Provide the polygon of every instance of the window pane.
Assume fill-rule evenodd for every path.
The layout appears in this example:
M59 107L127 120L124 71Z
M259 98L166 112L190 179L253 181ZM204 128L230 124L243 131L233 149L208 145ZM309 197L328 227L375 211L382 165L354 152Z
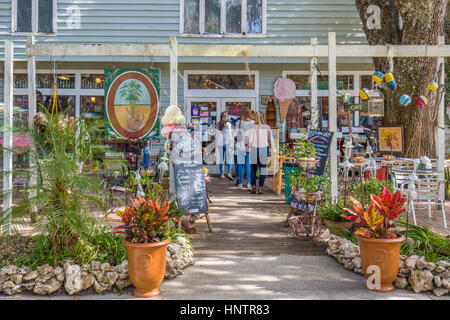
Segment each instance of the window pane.
M104 89L104 74L82 74L81 84L81 88L86 89Z
M98 118L102 118L104 115L105 102L104 101L104 96L81 96L81 115L87 118L91 118L95 117Z
M220 32L220 0L205 0L205 32L208 33L219 34Z
M337 89L340 90L353 90L353 75L337 75Z
M299 75L289 74L291 75L287 75L286 77L294 81L296 85L296 89L299 90L310 90L309 77L308 75Z
M360 78L360 88L366 88L370 90L377 90L379 89L377 83L372 80L372 75L361 75Z
M57 77L57 88L62 89L71 89L75 88L75 74L58 74Z
M32 32L32 0L17 0L17 31L20 32Z
M262 0L247 0L247 33L262 33Z
M241 0L227 0L226 3L226 32L229 33L241 33Z
M219 74L217 75L211 74L207 75L188 75L188 89L227 89L250 90L255 90L255 75L227 75Z
M28 79L27 74L14 74L13 78L14 84L14 88L27 88L28 86Z
M184 5L184 32L187 33L191 33L198 34L199 32L199 0L185 0Z
M37 79L37 88L52 88L54 80L52 74L37 74L36 81Z
M52 33L53 31L53 0L39 0L38 3L38 32L48 33Z
M58 113L65 112L66 112L66 115L75 117L75 96L57 96L57 105ZM47 109L50 113L51 112L52 106L52 102L53 96L48 96L44 95L43 98L43 104ZM40 111L42 110L37 110Z

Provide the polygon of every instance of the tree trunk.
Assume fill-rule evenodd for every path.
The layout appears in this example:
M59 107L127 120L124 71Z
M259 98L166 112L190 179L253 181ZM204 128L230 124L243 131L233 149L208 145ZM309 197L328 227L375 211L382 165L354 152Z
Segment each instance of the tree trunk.
M427 88L428 83L436 80L437 58L416 58L393 58L393 70L389 70L389 58L373 58L375 69L384 72L392 72L397 83L397 90L394 92L386 88L382 89L385 101L385 116L382 124L389 125L404 125L405 157L417 157L425 155L431 158L436 158L435 131L437 124L437 114L442 88L434 92L430 92ZM444 35L444 30L447 4L447 0L355 0L363 25L369 45L393 44L398 45L419 45L423 44L436 45L438 41L438 36ZM372 15L367 10L370 5L376 5L381 9L380 20L381 28L369 29L367 21ZM408 107L400 106L399 97L404 94L408 94L414 100ZM428 98L428 105L422 108L418 107L414 102L415 98L422 95ZM403 28L400 29L401 23L398 18L400 12Z

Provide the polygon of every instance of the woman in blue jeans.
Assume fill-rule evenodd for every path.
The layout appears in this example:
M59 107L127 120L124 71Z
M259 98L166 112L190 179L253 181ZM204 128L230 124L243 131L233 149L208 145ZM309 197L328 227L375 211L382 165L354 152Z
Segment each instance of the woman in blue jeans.
M224 173L225 161L227 162L227 177L229 180L233 180L232 173L233 158L234 148L234 139L232 130L231 125L229 121L227 112L222 112L220 119L221 119L217 125L216 136L216 149L218 153L219 159L219 165L220 175L221 179L225 179Z
M237 180L239 188L245 189L243 182L244 174L244 168L245 166L247 185L247 189L251 191L251 173L250 156L248 144L248 136L249 130L254 123L251 119L251 114L249 108L246 107L242 110L240 120L236 123L235 135L237 139L236 144L237 157L238 169L238 178Z
M251 184L252 188L251 193L256 194L256 175L258 167L260 171L258 189L258 194L263 194L263 188L266 176L266 169L269 153L269 146L276 151L271 129L265 122L263 114L261 112L257 112L255 118L255 123L249 131L249 143L251 170Z

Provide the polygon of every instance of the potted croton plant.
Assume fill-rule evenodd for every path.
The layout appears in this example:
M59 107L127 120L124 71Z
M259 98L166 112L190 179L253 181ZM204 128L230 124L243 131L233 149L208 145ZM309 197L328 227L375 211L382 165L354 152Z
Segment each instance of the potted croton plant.
M374 291L389 292L394 290L393 282L397 276L399 264L400 247L405 239L402 235L390 231L394 226L393 222L404 210L403 206L407 200L401 196L400 191L395 192L392 196L387 187L385 187L379 196L372 194L370 195L371 201L368 211L366 212L359 201L350 196L354 209L344 208L350 215L343 215L343 217L358 225L359 229L355 232L355 236L358 240L359 244L362 269L365 277L375 281L375 284L367 282L367 287Z
M141 198L137 199L131 199L131 204L125 207L123 211L118 210L117 213L124 224L114 228L114 233L123 233L127 235L122 243L126 246L129 270L129 277L136 288L134 292L135 296L144 298L156 296L160 294L159 287L163 280L166 268L166 253L167 245L171 242L170 233L174 225L177 220L169 215L170 209L170 201L161 203L157 200Z

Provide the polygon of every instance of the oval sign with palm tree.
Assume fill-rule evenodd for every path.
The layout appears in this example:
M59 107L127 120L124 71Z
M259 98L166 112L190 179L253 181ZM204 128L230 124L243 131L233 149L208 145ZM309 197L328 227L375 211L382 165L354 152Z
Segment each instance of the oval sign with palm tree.
M114 131L119 135L128 139L140 139L146 136L153 128L157 119L159 104L158 95L155 87L152 82L145 74L135 71L131 71L120 74L111 84L108 90L106 105L108 119Z

